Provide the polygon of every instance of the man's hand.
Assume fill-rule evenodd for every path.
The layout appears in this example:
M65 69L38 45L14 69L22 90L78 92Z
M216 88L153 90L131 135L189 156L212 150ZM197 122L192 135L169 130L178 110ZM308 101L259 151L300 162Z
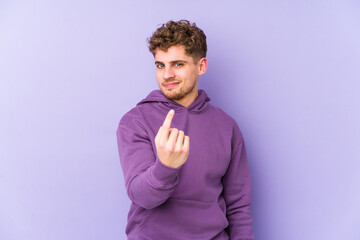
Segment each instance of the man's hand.
M170 128L172 120L174 116L174 110L170 110L167 115L155 138L155 142L157 154L161 162L165 165L173 168L177 168L183 165L186 161L188 157L189 153L189 136L185 136L183 131L179 130L175 128Z

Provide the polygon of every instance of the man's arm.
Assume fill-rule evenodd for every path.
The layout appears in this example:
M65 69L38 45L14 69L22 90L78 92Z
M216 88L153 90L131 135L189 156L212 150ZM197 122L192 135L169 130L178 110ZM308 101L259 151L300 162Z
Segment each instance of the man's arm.
M170 129L170 127L174 112L168 114L155 139L156 144L156 148L159 153L159 158L155 153L148 135L142 125L136 121L136 117L128 117L129 121L126 119L121 121L118 128L117 133L118 144L120 159L124 175L128 195L132 202L144 208L149 209L159 206L169 198L179 182L178 175L181 166L187 159L189 148L189 139L186 140L186 136L177 130Z
M228 232L231 240L253 240L254 238L252 227L252 218L250 209L251 197L251 182L248 163L245 146L240 131L236 124L234 131L240 141L240 143L235 146L232 153L232 159L226 174L222 180L224 188L224 197L227 207L227 218L229 222Z

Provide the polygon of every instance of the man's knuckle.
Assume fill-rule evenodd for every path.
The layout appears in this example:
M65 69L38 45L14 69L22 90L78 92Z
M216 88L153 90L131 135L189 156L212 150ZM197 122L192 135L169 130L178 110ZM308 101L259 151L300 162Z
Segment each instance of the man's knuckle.
M167 145L166 150L171 153L172 152L174 152L174 146L170 146L172 145L168 146Z
M189 152L189 148L185 146L183 146L181 150L183 153L188 153Z

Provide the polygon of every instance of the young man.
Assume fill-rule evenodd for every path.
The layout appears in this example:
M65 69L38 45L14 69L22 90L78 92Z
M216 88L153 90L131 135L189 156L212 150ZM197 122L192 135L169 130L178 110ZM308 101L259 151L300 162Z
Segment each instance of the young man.
M128 216L128 224L126 230L129 239L168 240L250 239L254 238L252 230L252 219L250 211L250 177L243 137L235 121L220 109L209 104L210 100L204 90L198 90L198 77L206 72L207 67L206 50L207 52L206 36L196 25L184 20L176 22L170 21L158 28L149 39L149 50L154 55L157 81L160 89L152 92L134 108L122 117L117 132L119 152L128 195L132 202Z

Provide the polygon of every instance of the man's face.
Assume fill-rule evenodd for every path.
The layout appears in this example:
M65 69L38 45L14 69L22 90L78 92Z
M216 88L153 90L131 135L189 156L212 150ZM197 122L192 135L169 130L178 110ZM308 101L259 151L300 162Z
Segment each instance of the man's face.
M180 45L176 46L171 46L165 51L158 49L155 52L156 78L161 91L162 91L167 98L173 100L186 107L187 107L198 97L198 80L199 76L206 72L207 61L204 57L197 62L195 62L191 56L186 55L184 46Z

